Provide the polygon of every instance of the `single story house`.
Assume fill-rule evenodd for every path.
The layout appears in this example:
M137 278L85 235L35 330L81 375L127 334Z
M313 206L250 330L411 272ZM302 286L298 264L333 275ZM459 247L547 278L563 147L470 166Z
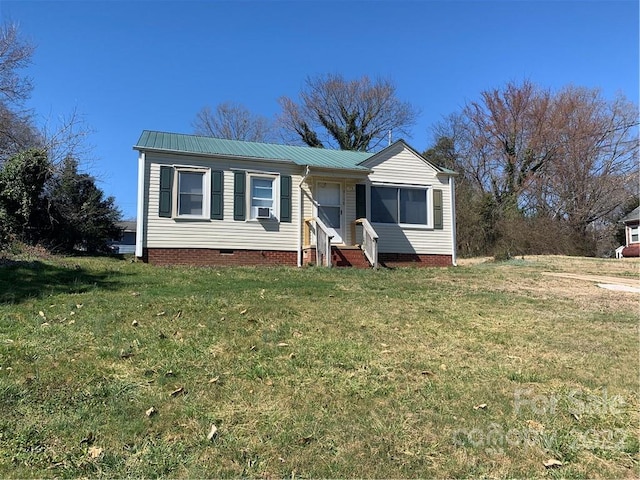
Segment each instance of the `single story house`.
M401 139L376 153L371 153L238 141L208 137L144 130L133 148L138 151L138 182L136 256L151 264L230 265L281 264L302 266L307 264L368 267L408 265L447 266L456 264L454 172L431 164Z
M624 217L621 221L625 226L625 235L626 243L621 252L622 257L640 257L640 207L636 207L634 210Z

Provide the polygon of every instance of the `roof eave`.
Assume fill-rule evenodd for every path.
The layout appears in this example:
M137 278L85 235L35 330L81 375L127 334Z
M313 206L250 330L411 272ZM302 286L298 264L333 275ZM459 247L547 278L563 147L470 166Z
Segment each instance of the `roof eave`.
M460 173L452 170L447 169L443 169L440 167L434 166L434 167L439 169L439 171L435 174L438 176L451 176L456 177L460 175Z
M274 159L262 157L255 157L217 153L195 152L173 149L166 149L150 147L142 147L137 145L132 148L141 152L149 152L165 154L176 154L203 157L213 157L227 159L250 161L256 162L257 161L265 161L271 163L280 163L290 165L301 165L294 161L282 159Z
M309 168L309 169L314 171L329 172L334 172L338 173L342 172L347 173L354 173L358 174L367 175L373 171L367 168L352 168L330 167L317 166L306 164L304 166Z
M274 159L262 157L253 157L215 153L195 152L191 152L175 149L168 149L135 145L132 148L140 152L148 152L164 154L174 154L187 155L201 157L213 157L227 159L250 161L265 161L271 163L280 163L288 165L296 165L302 167L308 167L314 170L319 170L329 172L338 172L354 173L366 175L371 173L371 169L365 168L347 168L337 167L317 166L298 161L281 159Z

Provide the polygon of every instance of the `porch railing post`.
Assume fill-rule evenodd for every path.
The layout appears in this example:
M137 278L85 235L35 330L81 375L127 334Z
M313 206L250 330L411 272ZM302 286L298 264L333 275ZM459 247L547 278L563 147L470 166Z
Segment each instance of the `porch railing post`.
M315 233L316 239L316 265L325 265L328 267L332 267L331 250L331 241L333 236L329 234L329 229L320 219L316 218L313 219L316 229Z
M366 218L360 218L355 221L356 224L360 224L363 228L362 235L362 250L373 268L378 268L378 235Z

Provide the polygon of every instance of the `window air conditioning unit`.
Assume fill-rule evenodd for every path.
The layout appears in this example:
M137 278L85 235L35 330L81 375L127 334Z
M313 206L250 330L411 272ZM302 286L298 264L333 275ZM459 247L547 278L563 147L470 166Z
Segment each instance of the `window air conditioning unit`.
M258 207L257 210L257 218L262 219L267 219L271 218L271 209L268 207Z

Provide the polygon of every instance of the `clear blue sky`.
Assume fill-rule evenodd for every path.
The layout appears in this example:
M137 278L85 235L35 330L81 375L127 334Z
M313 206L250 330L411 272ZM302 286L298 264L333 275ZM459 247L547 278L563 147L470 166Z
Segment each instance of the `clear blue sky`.
M637 0L611 1L335 1L28 1L0 0L0 20L18 23L25 38L37 46L32 66L25 72L34 79L35 88L28 106L36 110L38 121L55 124L56 119L76 109L95 132L88 141L94 147L91 161L86 164L107 195L114 195L125 217L136 216L137 153L131 149L143 129L191 133L194 116L202 106L231 101L241 103L254 113L270 117L278 112L277 98L283 95L295 97L309 74L339 73L350 79L366 75L392 78L399 97L423 111L411 137L405 139L420 152L431 145L430 127L441 118L460 109L465 102L478 99L480 91L527 79L542 87L557 89L568 84L600 88L608 99L620 91L638 105L639 77L639 9Z

